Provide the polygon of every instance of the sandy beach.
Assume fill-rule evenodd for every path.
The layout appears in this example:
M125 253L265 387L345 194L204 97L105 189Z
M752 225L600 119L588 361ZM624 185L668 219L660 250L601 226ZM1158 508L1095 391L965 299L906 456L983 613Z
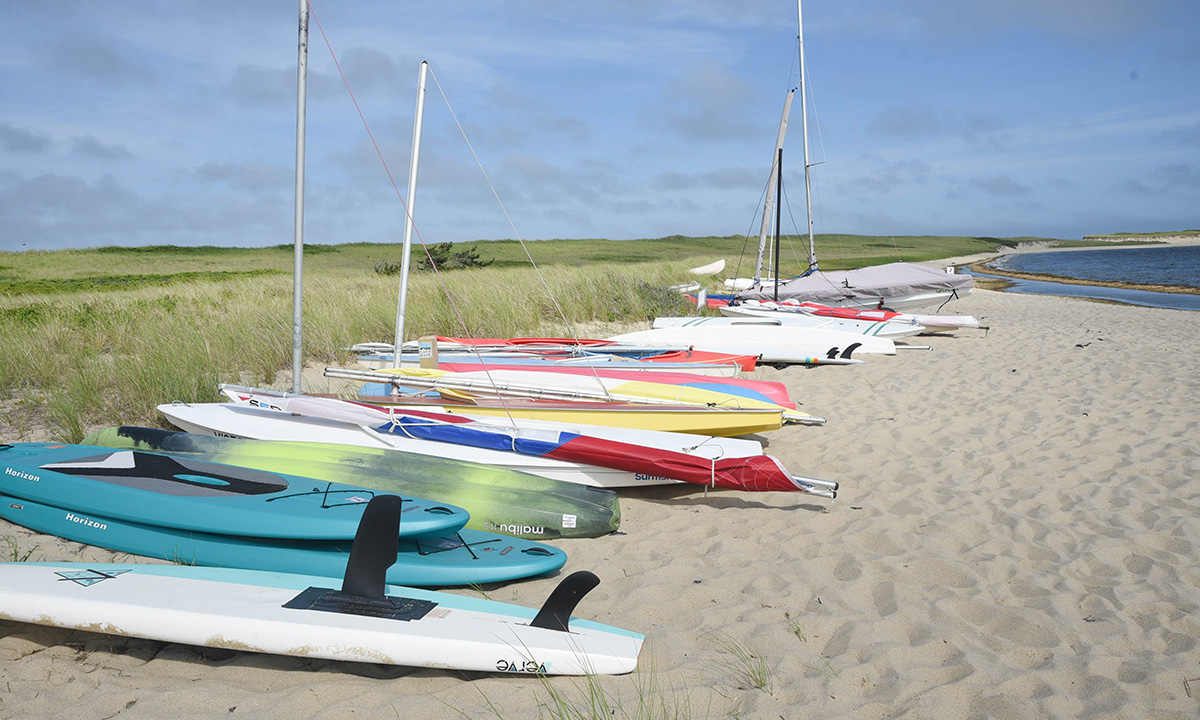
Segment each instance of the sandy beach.
M1200 712L1200 367L1191 333L1200 327L1197 313L977 290L943 312L974 315L990 327L912 339L930 350L910 349L851 367L764 369L757 376L786 383L807 412L829 418L824 427L791 426L759 437L793 472L841 482L836 501L779 493L757 495L674 486L623 492L621 533L597 539L557 541L570 557L561 576L485 588L494 600L537 607L566 573L587 568L602 579L575 614L647 635L638 673L597 679L517 677L308 660L193 647L0 621L0 718L554 718L555 694L585 717L851 719L870 718L1145 719L1196 718ZM44 536L0 521L6 559L128 561L127 557ZM600 688L614 712L590 711L589 688ZM749 672L737 650L756 656L764 670Z

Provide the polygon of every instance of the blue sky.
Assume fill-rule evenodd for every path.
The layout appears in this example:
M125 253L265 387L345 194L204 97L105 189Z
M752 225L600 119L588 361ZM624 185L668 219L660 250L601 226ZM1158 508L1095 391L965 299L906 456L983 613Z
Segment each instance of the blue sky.
M384 159L380 161L315 20L311 29L307 114L305 241L311 243L400 241L405 211L387 173L405 193L419 61L432 65L414 219L424 242L525 238L755 234L783 100L796 81L796 5L790 0L666 0L389 2L317 0L312 6ZM1200 4L1190 0L908 0L805 0L804 9L815 227L818 232L1073 237L1096 233L1200 228ZM116 3L8 0L0 30L0 250L159 244L255 246L290 244L293 238L298 3L284 0ZM795 105L785 151L785 231L804 226L799 103ZM451 107L487 174L485 178L451 115Z

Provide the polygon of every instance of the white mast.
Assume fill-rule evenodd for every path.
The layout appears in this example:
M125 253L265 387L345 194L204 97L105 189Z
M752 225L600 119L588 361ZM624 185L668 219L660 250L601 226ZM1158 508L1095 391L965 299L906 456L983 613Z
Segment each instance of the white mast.
M815 253L810 180L809 140L807 110L806 65L803 47L803 32L801 6L802 0L797 0L799 64L803 134L803 154L807 219L809 243L809 270L817 269L817 261Z
M771 227L771 213L777 182L777 174L780 170L778 161L779 153L784 143L791 106L794 97L795 91L790 89L786 99L777 137L777 142L774 150L760 233L760 240L752 287L760 285L763 275L764 255Z
M298 80L297 131L295 181L294 259L293 328L293 392L301 393L303 359L302 348L303 216L305 145L306 88L309 20L308 0L299 0Z
M420 65L417 98L412 145L402 257L401 278L395 333L393 360L393 368L401 367L401 360L407 297L407 286L410 267L411 244L418 164L428 63L423 60Z

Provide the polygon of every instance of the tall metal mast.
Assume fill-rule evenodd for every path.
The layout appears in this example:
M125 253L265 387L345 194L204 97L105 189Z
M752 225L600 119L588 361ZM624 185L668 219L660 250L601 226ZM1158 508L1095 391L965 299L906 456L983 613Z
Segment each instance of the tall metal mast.
M809 138L807 112L807 81L805 56L803 46L803 30L801 5L803 0L797 0L799 63L803 136L803 152L806 204L809 245L809 269L814 270L818 268L815 250L810 180Z
M297 93L297 126L295 186L294 255L293 329L292 392L301 392L303 363L302 342L303 248L303 216L305 149L305 128L309 13L308 0L299 0L298 78Z
M417 176L428 63L423 60L420 65L418 87L411 156L402 257L401 276L401 283L398 302L393 358L393 368L401 367L401 349L404 339L404 329L407 299L407 289L410 266L411 245Z

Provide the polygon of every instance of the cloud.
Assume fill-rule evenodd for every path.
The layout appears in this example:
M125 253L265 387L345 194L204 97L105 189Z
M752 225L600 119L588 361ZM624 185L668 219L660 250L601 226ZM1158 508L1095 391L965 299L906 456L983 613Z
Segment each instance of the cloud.
M757 174L744 167L723 167L713 170L708 170L692 173L673 171L659 173L650 178L650 184L653 189L661 191L686 191L704 189L710 189L724 191L750 191L759 190L766 182L767 172Z
M1024 29L1053 33L1066 36L1089 38L1129 37L1143 31L1172 8L1172 0L1142 0L1138 2L1123 0L1011 0L1002 3L991 0L959 0L952 2L925 0L916 11L932 29L939 33L952 34L958 37Z
M879 134L908 140L933 136L941 133L944 127L941 114L926 104L920 103L912 103L904 106L888 106L881 110L870 123L869 129Z
M6 123L0 123L0 146L6 150L15 153L44 154L49 150L52 142L50 137L42 134L16 127Z
M109 83L126 83L151 86L155 84L155 74L142 63L130 58L122 46L106 38L75 34L65 36L46 48L50 65L59 72L85 80Z
M131 158L132 154L123 146L115 144L104 144L92 135L73 138L71 145L71 151L73 155L106 161L116 161Z
M1200 173L1194 165L1173 163L1162 166L1157 174L1164 178L1167 188L1174 188L1180 186L1187 188L1200 187Z
M295 188L295 168L253 162L241 163L226 163L210 162L197 167L194 172L195 176L202 181L225 185L236 191L257 194L271 194Z
M293 68L273 68L249 65L239 65L234 71L227 88L230 98L240 105L252 107L270 107L296 104L297 70Z
M389 98L416 96L416 77L411 73L401 71L395 59L384 51L361 47L351 49L341 54L340 65L356 96L376 93Z
M751 106L754 94L743 79L718 60L706 57L682 71L663 89L661 102L651 110L650 115L666 122L669 128L686 140L701 142L726 141L734 140L751 126L746 107Z
M1116 189L1117 193L1124 195L1135 195L1150 196L1155 195L1157 191L1150 188L1144 183L1137 179L1129 178L1117 184Z
M968 180L971 186L988 194L1003 197L1017 197L1028 196L1032 194L1032 190L1028 187L1017 182L1007 175L993 175L991 176L977 176Z

